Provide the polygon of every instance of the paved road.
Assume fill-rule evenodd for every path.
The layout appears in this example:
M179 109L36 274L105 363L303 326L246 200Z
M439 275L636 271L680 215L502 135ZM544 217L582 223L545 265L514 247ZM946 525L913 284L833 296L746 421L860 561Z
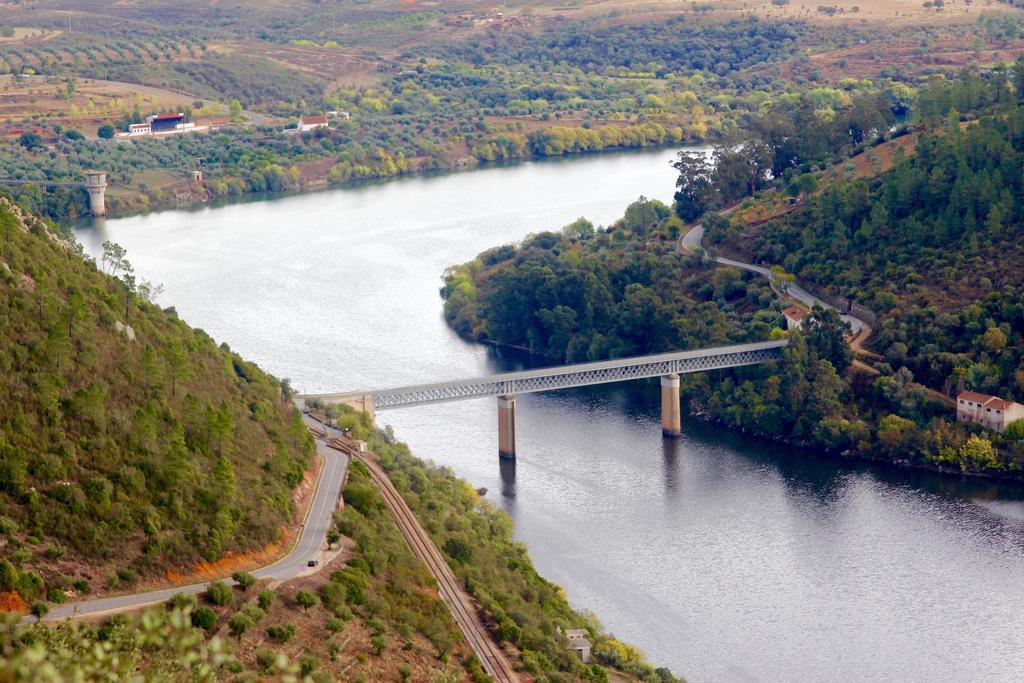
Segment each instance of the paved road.
M330 448L318 438L315 446L325 461L307 518L302 528L298 541L286 556L267 566L251 572L255 577L282 580L293 578L306 567L308 560L313 559L323 547L340 494L341 488L350 459L347 455ZM205 591L210 582L204 582L188 585L127 595L94 599L56 607L45 617L46 622L70 617L91 616L131 610L166 601L178 593L193 594ZM22 624L36 620L33 616L23 617Z
M770 281L774 281L773 275L769 268L714 255L703 246L704 228L698 224L678 240L677 250L681 252L695 252L698 248L702 249L718 263L738 268L759 274L765 277ZM826 308L835 308L829 304L821 300L795 283L791 283L786 291L788 295L810 307L816 305ZM841 318L850 325L853 336L857 337L863 331L870 333L870 327L867 322L846 314L841 314Z

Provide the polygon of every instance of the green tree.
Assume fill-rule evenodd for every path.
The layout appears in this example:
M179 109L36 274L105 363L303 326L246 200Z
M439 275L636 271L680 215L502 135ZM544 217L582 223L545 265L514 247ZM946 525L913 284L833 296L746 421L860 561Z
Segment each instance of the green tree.
M231 605L234 601L234 594L230 586L219 580L215 580L209 584L206 595L208 600L215 605L222 606Z
M246 591L250 588L255 585L257 581L256 577L249 573L240 571L233 574L232 578L243 591Z
M231 616L228 622L229 628L232 634L240 640L243 634L252 628L254 622L249 616L241 612L239 612Z
M966 469L977 471L983 471L997 467L999 463L996 452L991 442L976 435L971 435L968 439L959 449L962 466Z
M804 323L803 329L807 340L808 347L819 357L830 362L837 372L843 373L853 361L853 353L845 338L849 328L835 310L815 306L810 317Z
M41 138L37 133L30 131L25 131L19 138L19 144L27 150L30 151L34 151L42 146L42 142Z
M877 433L878 441L890 454L908 456L913 449L915 437L917 432L916 425L913 421L894 414L889 414L880 421Z
M695 220L707 211L715 207L715 192L711 181L712 167L704 153L683 151L678 153L676 162L672 164L679 174L676 183L676 192L674 196L674 206L678 217L687 222Z
M98 137L102 139L113 139L116 133L116 130L113 125L108 123L102 125L98 128L97 133Z
M305 610L317 605L319 601L316 595L306 590L298 590L295 596L296 604Z
M262 589L258 595L258 604L261 609L268 612L270 608L274 603L276 595L271 589Z
M996 327L989 327L982 337L981 342L984 349L991 352L1000 352L1006 347L1008 340L1007 336L1002 330Z
M150 389L157 379L158 368L156 352L151 344L146 344L141 357L141 368L143 376L145 395L150 397Z
M191 613L191 624L197 628L208 631L212 629L217 620L217 615L213 610L207 607L200 607Z
M1009 441L1024 441L1024 419L1019 419L1006 426L1002 436Z
M176 395L176 386L179 381L186 381L190 373L189 360L188 354L183 344L176 340L169 345L166 356L168 371L171 380L172 394L173 399Z

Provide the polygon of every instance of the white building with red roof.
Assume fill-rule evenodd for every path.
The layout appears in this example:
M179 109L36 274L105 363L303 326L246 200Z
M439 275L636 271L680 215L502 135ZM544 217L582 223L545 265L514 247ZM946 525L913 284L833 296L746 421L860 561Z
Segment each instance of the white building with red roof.
M957 421L976 423L1001 433L1011 423L1024 418L1024 405L994 396L971 391L964 391L957 395Z
M786 321L787 330L802 329L803 320L810 314L806 309L796 305L792 305L782 311Z
M320 128L329 128L329 122L327 116L323 115L317 115L315 116L300 116L298 123L298 130L301 132L311 131Z

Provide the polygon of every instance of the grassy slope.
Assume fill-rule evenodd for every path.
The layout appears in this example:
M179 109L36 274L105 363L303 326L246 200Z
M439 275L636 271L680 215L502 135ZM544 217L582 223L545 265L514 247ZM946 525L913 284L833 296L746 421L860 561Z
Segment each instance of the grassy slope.
M34 219L24 219L6 199L0 203L0 556L16 567L0 566L0 591L17 589L29 602L44 595L57 599L78 580L79 589L122 586L135 578L274 543L293 514L292 491L312 461L312 446L293 409L283 403L280 383L206 336L137 296L127 295L123 283L103 274ZM126 321L135 329L134 342L116 330L116 323Z

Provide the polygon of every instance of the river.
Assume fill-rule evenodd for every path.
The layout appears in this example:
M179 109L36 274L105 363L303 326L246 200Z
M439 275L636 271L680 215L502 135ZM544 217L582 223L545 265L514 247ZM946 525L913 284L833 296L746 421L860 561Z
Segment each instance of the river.
M631 383L519 397L517 418L518 462L498 463L494 399L399 410L378 415L420 456L451 467L515 519L515 535L527 544L541 574L565 587L573 605L596 612L610 631L692 681L1024 681L1024 488L836 462L750 440L695 421L686 422L681 440L664 441L659 431L657 387ZM93 254L105 238L123 244L138 273L166 287L161 303L302 391L365 389L464 377L519 367L522 359L461 341L444 325L438 291L444 269L494 245L518 241L530 232L558 228L581 216L607 225L641 194L669 201L675 182L668 151L647 151L484 169L192 211L171 211L102 222L77 232Z

